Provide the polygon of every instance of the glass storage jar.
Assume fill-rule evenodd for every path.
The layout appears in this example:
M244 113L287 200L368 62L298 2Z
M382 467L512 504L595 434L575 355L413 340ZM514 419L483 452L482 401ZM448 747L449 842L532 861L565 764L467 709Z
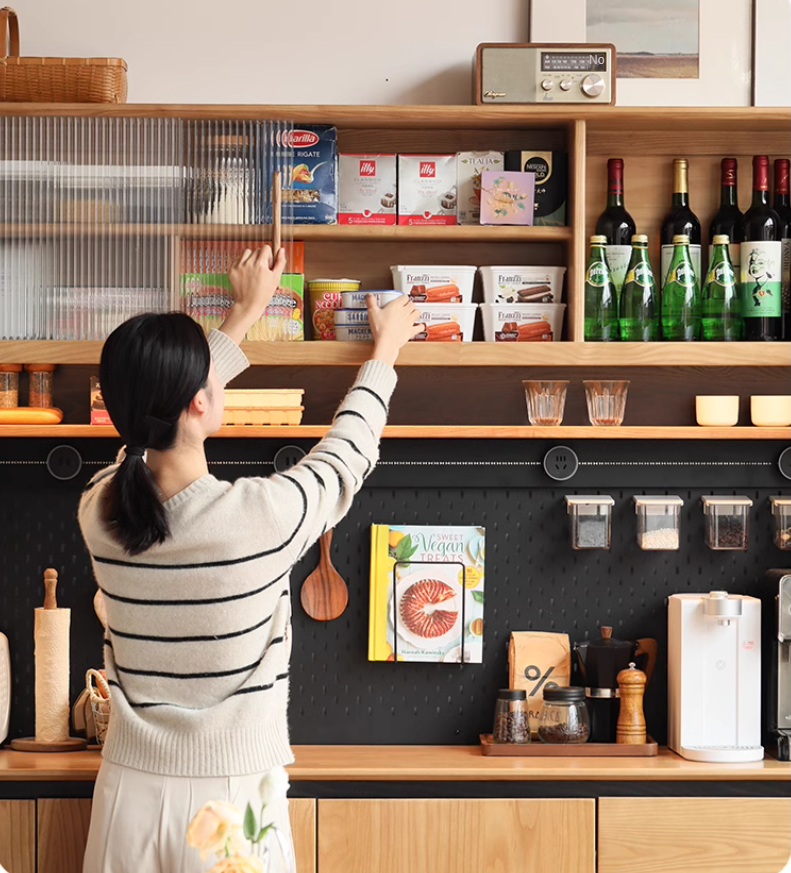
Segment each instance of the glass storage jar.
M529 726L526 691L518 689L500 689L498 693L495 710L493 734L493 742L499 744L526 744L530 742L530 730Z
M591 549L610 549L611 541L611 521L614 499L608 495L566 495L565 499L568 513L571 521L571 547L576 550Z
M539 740L547 744L581 744L587 742L590 734L590 727L584 687L545 687L538 731Z
M55 364L29 364L24 367L29 375L29 397L28 406L36 408L52 408L52 383Z
M712 550L744 550L748 549L749 525L749 510L753 502L750 498L740 495L731 496L705 496L701 497L706 522L705 529L705 542Z
M791 550L791 496L770 496L769 499L773 518L774 526L773 541L778 548L785 550Z
M18 407L19 379L19 374L22 369L22 365L12 364L0 364L0 408L13 408Z
M637 495L633 497L637 519L637 543L642 550L678 550L680 545L680 511L683 501L679 496L670 495L660 496Z

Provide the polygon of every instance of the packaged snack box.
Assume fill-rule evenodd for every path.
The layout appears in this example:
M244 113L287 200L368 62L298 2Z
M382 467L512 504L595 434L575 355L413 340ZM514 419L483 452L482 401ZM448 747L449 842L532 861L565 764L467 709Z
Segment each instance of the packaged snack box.
M338 224L396 225L396 154L374 154L370 155L344 154L339 156L339 182L340 186Z
M482 170L490 170L495 171L504 169L504 153L499 151L471 151L457 153L457 180L458 200L457 213L459 225L476 225L480 224L481 174Z
M456 155L422 155L400 154L398 158L398 225L455 225L457 221Z
M535 176L534 211L534 225L564 226L566 221L567 177L567 153L560 151L544 151L510 150L505 152L505 169L511 171L533 172Z
M535 174L529 173L501 171L496 172L484 170L481 174L481 200L480 223L484 225L532 225L535 179Z

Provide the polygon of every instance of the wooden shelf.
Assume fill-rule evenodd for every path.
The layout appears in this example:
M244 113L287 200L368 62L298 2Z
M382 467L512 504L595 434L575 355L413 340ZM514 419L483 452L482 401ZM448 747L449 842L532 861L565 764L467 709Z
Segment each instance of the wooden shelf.
M573 229L569 227L536 226L532 227L498 226L377 226L351 225L283 225L283 233L285 240L340 242L465 242L564 243L572 238ZM61 224L0 224L0 238L29 238L38 240L74 236L106 237L131 235L137 237L175 236L193 240L226 240L265 241L271 238L271 229L269 225L132 224L65 223Z
M532 758L484 757L478 746L410 746L300 745L293 747L295 763L287 769L291 781L474 781L478 782L501 781L513 782L553 780L574 781L788 781L791 776L791 764L780 762L768 757L762 762L743 764L690 763L663 747L655 758ZM3 749L0 753L0 781L94 781L101 763L101 752L96 750L68 753L26 753Z
M389 439L541 439L564 440L594 439L713 440L791 440L791 428L669 426L665 427L624 426L618 427L566 426L552 427L510 426L396 426L385 427L383 437ZM118 438L118 433L113 427L97 426L84 424L62 425L0 425L0 438ZM329 429L329 425L307 425L291 427L253 426L225 426L213 438L315 439L323 437Z
M747 126L752 131L788 132L791 112L788 108L738 107L636 107L531 105L521 106L423 105L387 106L371 105L309 105L135 104L73 104L9 103L0 105L0 115L15 116L134 117L253 120L280 119L301 123L332 124L342 128L368 130L378 129L435 130L439 129L498 130L537 128L559 128L583 121L592 130L622 131L627 130L650 130L667 131L670 122L676 130L695 131L737 129Z
M402 350L397 366L542 367L640 367L644 366L791 367L791 343L583 343L567 342L518 344L474 342L475 343L433 344L412 343ZM253 365L282 366L359 366L370 358L371 346L365 343L317 342L282 343L245 342L242 347ZM17 363L98 364L103 342L0 340L0 363Z

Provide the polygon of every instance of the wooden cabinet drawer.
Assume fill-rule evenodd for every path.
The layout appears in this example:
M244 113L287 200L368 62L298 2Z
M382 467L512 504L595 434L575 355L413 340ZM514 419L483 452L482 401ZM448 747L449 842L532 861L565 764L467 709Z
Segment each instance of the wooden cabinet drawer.
M595 873L594 823L595 811L594 801L585 799L450 799L336 800L318 801L318 873L481 873L485 871L530 871L534 873Z
M36 802L32 800L0 800L0 867L15 873L36 873Z
M791 799L745 798L702 798L600 798L598 810L598 873L740 873L780 873L791 855Z

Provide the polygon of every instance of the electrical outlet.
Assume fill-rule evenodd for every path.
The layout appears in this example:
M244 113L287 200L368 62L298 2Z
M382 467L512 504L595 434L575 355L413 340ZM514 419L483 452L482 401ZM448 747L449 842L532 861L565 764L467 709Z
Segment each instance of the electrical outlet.
M299 462L305 456L305 452L301 448L294 446L285 446L276 453L274 459L274 468L277 473L284 473Z
M49 453L46 460L46 465L49 472L55 479L64 481L72 479L78 475L81 469L83 463L81 455L74 447L67 445L61 445L52 449Z
M787 479L791 480L791 447L787 447L780 455L778 461L778 466L781 474Z
M547 475L552 479L558 481L565 481L571 478L577 473L579 466L579 459L575 452L571 449L565 446L556 446L549 450L544 457L543 462L544 469Z

